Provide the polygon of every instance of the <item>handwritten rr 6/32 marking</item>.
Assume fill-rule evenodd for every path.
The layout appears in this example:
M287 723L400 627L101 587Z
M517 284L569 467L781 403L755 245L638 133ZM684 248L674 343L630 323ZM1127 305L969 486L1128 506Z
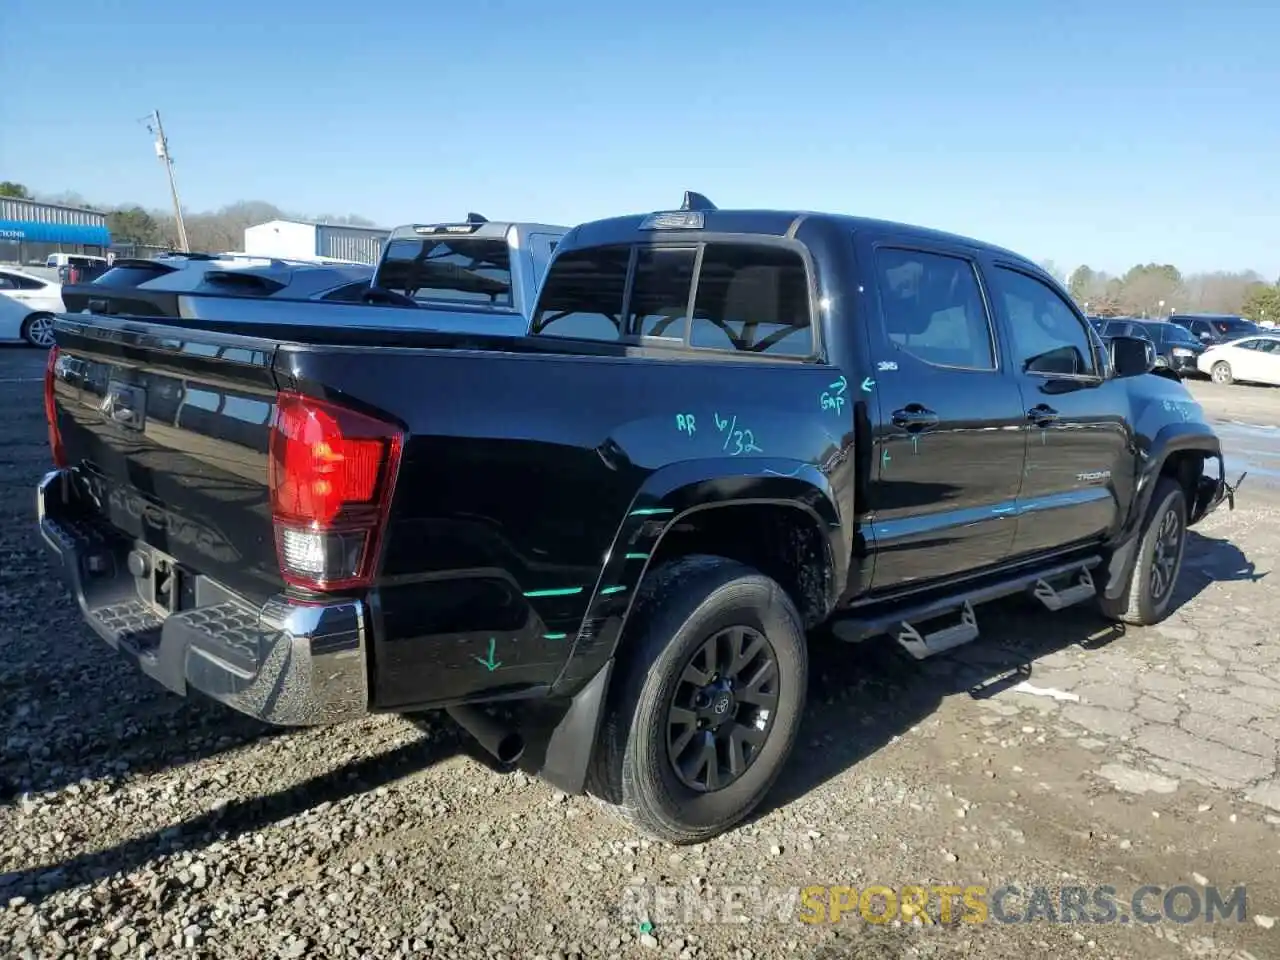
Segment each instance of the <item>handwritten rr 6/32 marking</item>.
M676 414L676 420L677 430L691 437L696 433L696 422L693 414L684 413Z
M736 420L736 415L732 415L728 420L721 418L718 413L713 413L714 421L717 429L725 435L725 441L721 449L736 457L744 453L763 452L762 448L755 444L753 431L745 428L739 429ZM732 450L730 444L735 444Z

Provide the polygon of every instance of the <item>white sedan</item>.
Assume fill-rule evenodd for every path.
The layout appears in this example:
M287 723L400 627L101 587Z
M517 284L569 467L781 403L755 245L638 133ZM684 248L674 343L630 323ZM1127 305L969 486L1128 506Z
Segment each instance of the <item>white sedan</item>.
M48 348L54 344L53 331L54 315L64 311L60 284L46 280L12 268L0 266L0 342L26 342L34 346Z
M1197 359L1198 369L1217 383L1228 384L1239 381L1273 385L1280 385L1280 335L1269 334L1260 336L1253 336L1209 347Z

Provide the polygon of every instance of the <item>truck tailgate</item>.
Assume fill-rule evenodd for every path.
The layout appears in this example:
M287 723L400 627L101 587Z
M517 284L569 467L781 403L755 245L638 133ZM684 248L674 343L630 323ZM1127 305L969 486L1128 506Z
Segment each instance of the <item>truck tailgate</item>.
M60 326L51 397L66 465L75 467L80 498L114 527L247 598L262 601L283 587L274 544L268 484L269 430L277 390L272 370L276 344L239 335L154 325L107 326L64 323Z

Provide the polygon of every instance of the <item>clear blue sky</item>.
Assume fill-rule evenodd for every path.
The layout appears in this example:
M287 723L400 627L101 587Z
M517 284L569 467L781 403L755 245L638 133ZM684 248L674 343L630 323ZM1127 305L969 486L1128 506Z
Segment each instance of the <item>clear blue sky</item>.
M5 0L0 42L0 176L44 192L76 191L94 202L168 205L164 175L139 117L158 107L165 121L185 207L200 211L241 199L262 199L299 212L358 212L388 226L404 221L455 219L474 209L490 217L567 222L676 205L683 189L698 189L720 205L816 209L886 217L974 235L1059 264L1120 271L1137 261L1173 262L1185 270L1255 268L1274 281L1280 266L1280 3L1155 0L836 2L529 0L522 2L394 0L213 0L201 3L137 0Z

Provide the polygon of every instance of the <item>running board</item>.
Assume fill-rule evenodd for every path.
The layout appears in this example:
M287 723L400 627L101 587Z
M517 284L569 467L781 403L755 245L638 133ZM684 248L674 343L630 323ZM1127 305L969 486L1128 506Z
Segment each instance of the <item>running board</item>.
M844 617L831 621L831 630L836 637L847 642L858 642L885 634L892 635L906 646L904 635L919 649L933 649L942 637L932 644L911 624L918 624L950 614L961 616L960 623L939 631L949 637L967 635L965 640L947 643L944 650L976 638L976 624L971 610L980 604L1037 588L1040 583L1048 584L1066 577L1080 577L1080 582L1063 590L1053 590L1053 596L1059 601L1081 602L1085 597L1083 585L1088 582L1092 591L1093 578L1091 570L1103 562L1100 556L1091 556L1048 568L1041 567L986 581L975 579L969 589L912 602L916 598L905 598L896 602L888 601L863 608L848 611ZM1048 607L1043 595L1036 594Z
M1062 589L1055 588L1044 578L1036 580L1033 589L1033 594L1049 611L1057 611L1084 601L1096 596L1096 587L1089 567L1084 567L1079 571L1078 578L1072 585Z
M979 632L973 607L969 601L965 601L960 612L960 622L924 635L912 624L905 621L901 623L895 637L898 643L918 661L933 655L952 649L977 639Z

